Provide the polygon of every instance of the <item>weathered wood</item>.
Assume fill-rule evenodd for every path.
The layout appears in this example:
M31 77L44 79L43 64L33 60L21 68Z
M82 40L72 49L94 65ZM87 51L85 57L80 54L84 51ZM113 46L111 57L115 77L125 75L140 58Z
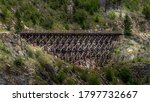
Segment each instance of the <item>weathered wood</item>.
M60 58L68 62L78 65L86 66L91 67L103 66L109 62L109 59L111 59L111 54L119 38L122 34L120 33L100 33L92 32L94 33L84 32L75 32L55 33L57 32L51 33L25 33L25 32L20 34L22 38L26 39L29 43L43 47L47 52L51 53Z

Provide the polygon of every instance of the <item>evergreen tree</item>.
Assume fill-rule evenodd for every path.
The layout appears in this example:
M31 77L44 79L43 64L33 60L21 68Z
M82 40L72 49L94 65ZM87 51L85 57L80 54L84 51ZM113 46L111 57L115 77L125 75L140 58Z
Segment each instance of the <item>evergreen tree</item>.
M16 18L16 23L15 27L16 33L20 33L23 29L23 24L21 22L21 17L19 11L17 10L15 14Z
M124 34L128 36L132 35L132 33L131 29L132 29L131 25L132 25L131 19L126 13L124 23Z
M23 29L23 24L22 24L20 19L18 17L16 23L15 27L16 33L20 33Z

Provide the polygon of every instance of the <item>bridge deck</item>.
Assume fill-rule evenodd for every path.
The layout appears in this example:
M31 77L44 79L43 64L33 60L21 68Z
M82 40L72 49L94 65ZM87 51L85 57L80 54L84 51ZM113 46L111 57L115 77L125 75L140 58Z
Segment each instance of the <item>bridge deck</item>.
M96 36L103 35L110 36L111 35L115 35L119 36L120 35L124 35L122 33L118 32L52 32L44 33L46 32L41 33L43 32L39 33L25 32L19 33L22 35L34 35L32 34L39 35L54 35L58 36L56 35L60 36L58 35L69 36L91 36L98 35Z

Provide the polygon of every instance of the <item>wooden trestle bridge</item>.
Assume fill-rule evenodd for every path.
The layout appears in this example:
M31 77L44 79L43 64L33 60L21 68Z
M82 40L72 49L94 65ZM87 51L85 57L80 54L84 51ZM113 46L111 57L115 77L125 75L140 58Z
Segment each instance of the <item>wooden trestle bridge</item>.
M115 46L119 40L119 39L122 34L120 33L103 33L95 32L91 33L87 32L76 32L58 33L54 32L48 33L26 33L26 32L20 34L22 38L26 39L27 41L28 42L35 45L43 47L47 52L52 54L70 63L72 63L80 66L95 67L99 66L99 67L103 66L108 63L111 58L111 55Z

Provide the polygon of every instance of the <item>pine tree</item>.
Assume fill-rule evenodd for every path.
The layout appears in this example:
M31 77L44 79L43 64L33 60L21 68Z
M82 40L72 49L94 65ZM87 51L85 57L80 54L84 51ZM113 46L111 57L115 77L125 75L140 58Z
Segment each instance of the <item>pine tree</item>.
M132 26L131 28L132 24L131 19L126 13L124 23L124 34L128 36L132 35L132 30L131 32Z
M20 33L23 29L23 24L22 24L20 19L17 19L17 21L15 27L16 33Z

